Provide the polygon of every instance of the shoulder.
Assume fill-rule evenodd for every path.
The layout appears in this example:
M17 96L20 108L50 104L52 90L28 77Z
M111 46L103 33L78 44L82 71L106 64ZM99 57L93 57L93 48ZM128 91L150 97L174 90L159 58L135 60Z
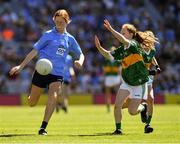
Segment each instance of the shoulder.
M130 45L132 45L138 47L139 45L139 44L136 40L132 39L131 41L130 39Z
M71 46L72 45L79 45L77 41L74 36L67 32L68 40Z
M53 30L51 29L52 30L48 30L42 33L42 36L45 37L49 37L53 34Z
M54 29L52 29L45 31L44 34L50 34L54 32Z
M74 40L75 39L73 35L68 32L66 33L69 39Z
M137 41L133 39L134 40L130 40L129 45L127 49L133 53L139 53L143 50L142 49L140 45Z

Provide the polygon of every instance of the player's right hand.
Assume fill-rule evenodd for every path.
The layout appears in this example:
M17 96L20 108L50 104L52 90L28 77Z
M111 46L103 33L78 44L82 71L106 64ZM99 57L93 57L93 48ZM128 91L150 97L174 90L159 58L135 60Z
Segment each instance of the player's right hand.
M159 65L156 65L156 70L158 75L159 74L161 73L161 69L160 69Z
M14 75L18 74L22 69L20 65L18 66L16 66L11 69L9 73L11 76Z

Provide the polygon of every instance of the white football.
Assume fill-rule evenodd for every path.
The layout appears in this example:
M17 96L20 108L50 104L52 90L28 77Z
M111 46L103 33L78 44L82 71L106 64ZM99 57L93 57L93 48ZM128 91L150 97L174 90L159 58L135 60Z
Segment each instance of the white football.
M39 59L36 64L36 69L38 73L42 75L46 75L50 73L51 72L53 67L51 61L47 59Z

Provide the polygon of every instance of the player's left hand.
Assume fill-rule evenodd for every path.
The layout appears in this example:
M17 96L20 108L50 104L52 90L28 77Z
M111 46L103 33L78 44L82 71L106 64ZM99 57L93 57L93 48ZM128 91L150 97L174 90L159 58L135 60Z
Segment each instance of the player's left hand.
M74 64L76 68L81 69L82 68L82 64L77 60L73 62L75 63Z

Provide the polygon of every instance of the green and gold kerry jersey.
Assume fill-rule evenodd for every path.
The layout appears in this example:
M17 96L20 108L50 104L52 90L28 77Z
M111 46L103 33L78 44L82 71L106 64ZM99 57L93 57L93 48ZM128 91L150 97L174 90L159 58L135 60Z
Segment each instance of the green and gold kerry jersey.
M120 62L117 61L105 60L103 66L103 70L106 76L110 75L114 75L115 76L119 74L120 66Z
M153 48L148 52L144 51L143 56L143 60L144 58L145 65L147 69L150 69L150 67L152 63L153 57L154 57L156 52L155 48Z
M123 46L121 46L111 53L115 60L120 60L122 65L122 77L124 81L128 84L133 86L137 86L143 84L148 81L149 78L148 77L149 73L148 70L145 65L144 58L146 56L140 47L139 43L137 41L133 40L131 40L128 48L126 48ZM149 58L147 57L146 57L147 59Z

